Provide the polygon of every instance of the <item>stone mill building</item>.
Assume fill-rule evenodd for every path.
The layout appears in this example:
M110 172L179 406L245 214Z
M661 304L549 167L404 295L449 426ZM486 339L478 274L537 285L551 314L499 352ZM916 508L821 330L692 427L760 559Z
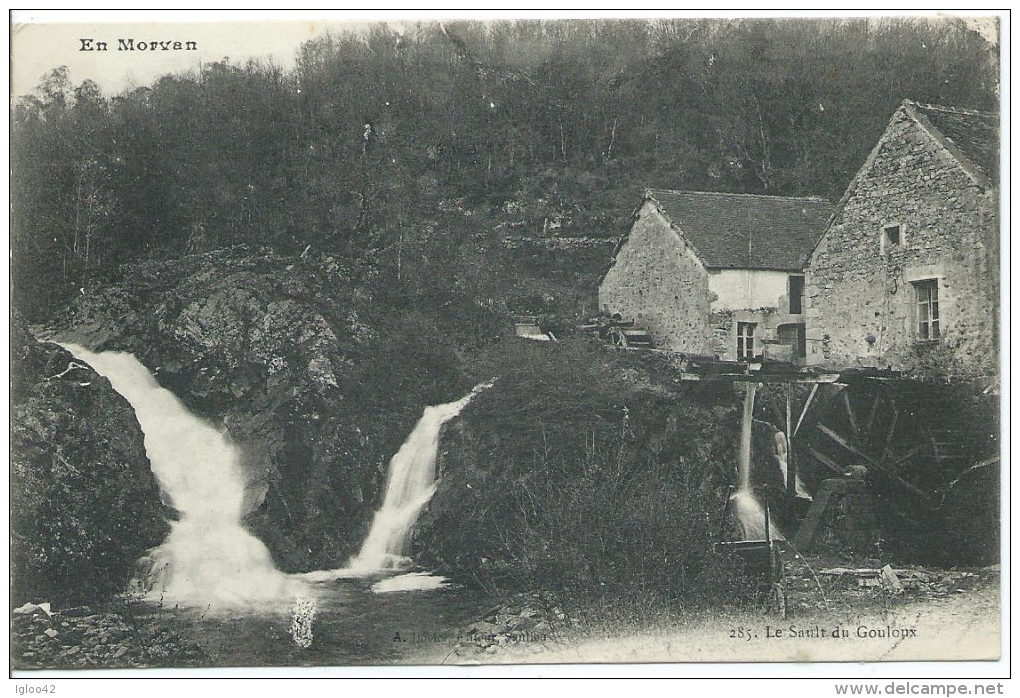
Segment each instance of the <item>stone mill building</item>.
M998 115L904 101L838 204L809 261L806 276L807 341L809 361L837 367L870 366L947 378L990 376L997 374L999 283L998 180Z
M649 190L635 214L633 225L617 247L611 265L599 286L599 307L604 313L617 314L648 330L658 347L691 355L713 356L726 360L750 360L768 356L802 363L808 351L803 299L805 263L833 210L825 199L704 192Z

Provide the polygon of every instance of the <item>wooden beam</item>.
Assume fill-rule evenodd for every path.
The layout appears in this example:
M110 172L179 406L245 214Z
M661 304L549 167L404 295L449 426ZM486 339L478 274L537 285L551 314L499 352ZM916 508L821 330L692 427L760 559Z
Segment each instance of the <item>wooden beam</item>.
M815 382L812 386L807 400L801 412L796 425L793 430L793 435L796 435L811 404L818 390L819 384Z
M845 390L841 392L841 398L845 406L851 428L855 437L859 434L859 429L853 409L850 402L848 391Z
M972 465L963 471L952 481L948 484L948 489L950 489L957 485L964 476L973 471L990 465L994 463L999 462L1000 458L998 455L991 458Z
M820 463L828 468L838 475L842 476L844 473L844 469L840 467L837 463L812 447L808 446L807 450L810 455Z
M930 500L932 496L900 477L894 472L871 457L858 449L848 442L835 431L823 424L819 423L816 426L821 432L853 454L864 460L870 465L889 476L906 489L926 500Z
M881 396L876 394L869 412L867 420L864 429L864 433L870 433L871 428L873 425L874 421L880 401Z
M681 373L681 380L725 382L760 383L786 383L809 384L834 384L838 382L839 374L796 375L770 374L702 374L687 370ZM668 354L665 350L647 349L641 349L645 351L658 351Z
M794 538L793 544L799 552L808 552L812 546L816 534L821 524L834 492L833 484L831 479L823 482Z
M795 499L797 495L796 489L797 475L797 466L795 462L794 455L792 428L792 402L793 384L786 385L786 403L785 407L787 451L787 483L786 481L787 494L790 499Z
M913 448L906 453L890 463L890 468L895 468L899 466L924 448L923 444ZM888 459L882 461L888 463Z
M888 460L893 437L899 416L899 411L894 402L893 404L893 414L886 437L881 458L883 462Z

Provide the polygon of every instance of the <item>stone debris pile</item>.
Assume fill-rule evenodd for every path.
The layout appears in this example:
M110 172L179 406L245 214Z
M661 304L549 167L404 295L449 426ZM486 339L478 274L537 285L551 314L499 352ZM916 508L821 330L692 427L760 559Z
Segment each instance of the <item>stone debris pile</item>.
M202 664L205 654L197 645L185 641L174 628L172 615L165 611L149 609L99 610L82 606L52 612L47 604L27 604L12 612L11 637L13 666L22 669L59 668L123 668L165 666L194 666Z
M545 591L536 592L516 594L507 601L492 609L480 620L468 626L465 635L454 648L454 653L463 656L485 653L494 654L499 647L514 646L537 653L557 642L558 630L571 622L553 593Z

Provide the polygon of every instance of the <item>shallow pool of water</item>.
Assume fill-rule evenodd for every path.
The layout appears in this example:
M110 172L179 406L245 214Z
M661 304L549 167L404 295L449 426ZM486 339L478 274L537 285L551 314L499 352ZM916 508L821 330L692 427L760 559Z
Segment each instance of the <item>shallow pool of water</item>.
M186 638L201 645L208 654L209 666L327 666L389 664L438 664L453 656L452 651L465 627L495 605L491 597L455 586L432 589L379 593L371 588L383 580L380 576L337 579L316 584L315 611L310 623L311 642L305 648L299 644L295 627L296 604L287 609L216 612L211 609L184 609L180 611L180 628Z

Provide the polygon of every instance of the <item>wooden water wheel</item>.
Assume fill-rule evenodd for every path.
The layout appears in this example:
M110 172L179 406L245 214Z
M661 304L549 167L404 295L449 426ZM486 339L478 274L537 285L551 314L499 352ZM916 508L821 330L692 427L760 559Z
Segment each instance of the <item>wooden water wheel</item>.
M814 493L821 480L840 476L862 465L887 540L893 536L905 547L943 536L955 525L943 505L954 481L990 449L985 428L963 407L952 386L914 380L843 375L839 384L821 386L810 414L805 419L794 442L802 477Z
M922 503L936 505L941 491L974 460L975 433L959 419L959 407L941 385L916 381L868 378L847 379L844 384L824 387L829 393L819 407L806 434L801 435L802 450L807 458L829 471L826 477L844 473L853 465L865 466L871 477L890 487L900 489Z

